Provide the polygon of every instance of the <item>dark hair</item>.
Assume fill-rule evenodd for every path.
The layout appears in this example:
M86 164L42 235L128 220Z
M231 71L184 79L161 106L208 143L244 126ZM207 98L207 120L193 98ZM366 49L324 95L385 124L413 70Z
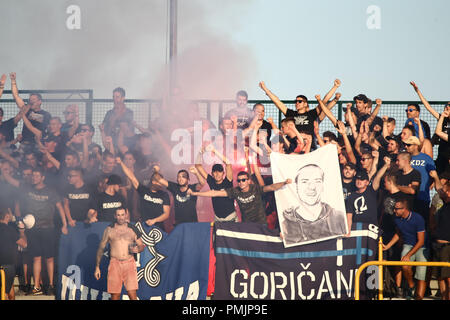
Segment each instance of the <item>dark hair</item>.
M301 98L305 100L305 102L308 102L308 98L306 96L302 95L298 95L297 94L296 99Z
M0 107L0 116L3 116L4 115L4 111L3 108Z
M264 109L264 105L263 104L258 102L259 103L255 103L253 106L252 110L256 110L254 109L259 105L263 106Z
M82 176L80 177L84 177L84 169L80 167L75 167L71 168L67 171L71 172L69 171L75 171L77 172Z
M420 106L416 103L410 103L409 102L408 107L411 106L415 107L418 112L420 112Z
M412 125L407 125L403 127L403 129L407 129L411 131L412 135L415 135L416 132L414 131L416 131L414 126Z
M323 134L323 137L328 137L330 140L337 141L337 137L333 132L329 131L325 131Z
M248 172L244 171L239 171L241 172L238 172L237 176L242 176L243 175L247 176L248 179L250 177Z
M241 90L237 92L236 97L239 96L243 96L247 98L248 100L248 95L246 91L245 90Z
M33 92L28 96L32 97L30 96L35 96L40 100L42 100L42 95L40 93L36 92Z
M178 174L182 173L186 173L187 174L187 178L189 181L189 172L187 170L183 169L179 170L177 173L177 177L178 175Z
M395 118L389 117L387 120L387 122L392 123L394 123L395 125L396 121Z
M212 167L212 172L224 172L223 166L220 164L214 164Z
M396 199L395 202L396 203L402 202L401 203L405 204L406 208L409 210L411 209L410 206L409 200L407 198L403 197L400 197Z
M113 91L114 92L112 93L117 92L123 97L125 97L125 91L122 87L118 87L114 89Z

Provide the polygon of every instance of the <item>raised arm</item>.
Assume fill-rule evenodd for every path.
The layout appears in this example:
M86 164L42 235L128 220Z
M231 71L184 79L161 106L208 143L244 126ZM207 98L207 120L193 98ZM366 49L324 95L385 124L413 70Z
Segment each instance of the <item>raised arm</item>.
M330 120L333 124L335 126L336 126L337 120L335 116L332 113L325 105L321 99L320 95L316 94L318 95L315 95L316 100L317 100L322 111Z
M378 114L382 104L382 100L380 99L376 99L376 106L374 110L372 112L369 117L366 121L369 126L370 126L377 115Z
M346 131L345 124L341 121L338 120L337 123L337 130L341 135L343 138L344 143L347 154L350 162L356 164L357 161L353 151L353 148L348 138Z
M411 81L410 83L418 95L421 101L427 110L437 119L439 119L439 113L433 108L431 106L424 96L422 94L415 82Z
M379 188L380 184L382 178L390 166L391 162L391 158L387 156L385 156L384 159L384 164L376 174L373 180L372 185L373 188L376 192Z
M163 186L167 188L169 184L167 180L162 177L160 173L160 167L157 165L156 164L153 168L154 172L157 173L154 177L158 183L162 184Z
M444 119L449 117L450 113L449 111L443 111L443 112L440 116L437 124L435 130L435 134L440 138L448 142L448 134L442 131L442 128Z
M16 104L20 109L24 106L25 106L25 102L23 100L19 95L16 80L16 74L17 73L14 72L10 73L11 84L11 88L12 94L15 100Z
M262 80L259 84L259 86L272 101L281 112L282 112L285 116L288 109L286 105L274 94L268 89L263 81Z
M189 168L189 171L194 174L197 178L198 179L198 183L196 189L196 191L200 191L206 183L206 181L205 179L199 172L196 168L197 167L193 166Z
M123 171L128 178L131 182L134 188L137 189L139 185L139 182L134 174L122 161L120 157L116 157L116 163L118 163L121 167Z

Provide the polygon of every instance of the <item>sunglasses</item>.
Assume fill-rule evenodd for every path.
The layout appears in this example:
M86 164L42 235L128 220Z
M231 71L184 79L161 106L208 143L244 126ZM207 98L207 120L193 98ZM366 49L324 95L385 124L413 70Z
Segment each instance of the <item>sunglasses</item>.
M296 100L296 103L300 103L305 102L304 100Z
M411 108L407 108L409 109L405 109L405 112L413 112L418 110Z
M247 181L249 179L245 178L242 178L244 179L237 179L237 181L238 183Z
M373 158L361 158L361 161L364 161L372 159Z

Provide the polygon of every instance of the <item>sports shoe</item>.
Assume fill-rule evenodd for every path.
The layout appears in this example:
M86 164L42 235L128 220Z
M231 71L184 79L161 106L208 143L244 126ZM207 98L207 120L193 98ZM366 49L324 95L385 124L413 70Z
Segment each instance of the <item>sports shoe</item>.
M413 300L414 298L414 294L415 288L410 288L408 287L405 291L405 296L406 300Z
M33 295L42 295L43 293L42 288L38 288L34 287L31 293Z
M46 291L46 295L53 295L54 297L55 293L55 289L54 286L49 285Z

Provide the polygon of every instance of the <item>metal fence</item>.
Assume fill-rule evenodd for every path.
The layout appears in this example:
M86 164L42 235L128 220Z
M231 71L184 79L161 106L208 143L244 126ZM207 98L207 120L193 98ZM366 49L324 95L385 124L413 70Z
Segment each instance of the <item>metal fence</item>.
M98 127L102 122L107 111L113 108L113 99L93 99L93 89L84 90L20 90L19 94L24 97L34 92L39 92L43 98L42 108L54 116L58 116L64 121L63 112L67 105L72 104L78 105L80 123L90 123L97 129L93 139L95 143L101 144L101 139ZM395 134L399 134L407 119L405 109L409 103L418 103L421 107L420 118L428 123L433 134L437 121L423 106L419 101L384 101L378 115L381 117L385 115L396 119L396 125ZM134 120L140 125L147 128L150 122L159 116L161 101L149 99L125 99L126 106L134 111ZM209 119L218 127L220 117L230 109L236 106L235 100L193 100L197 104L201 116ZM279 125L284 116L270 100L249 100L249 108L256 103L262 103L265 107L265 115L266 119L270 117ZM11 91L4 90L0 105L4 111L4 119L8 119L17 115L18 109L11 95ZM349 101L339 101L332 110L337 119L342 120L344 115L343 109ZM329 119L325 118L320 125L319 132L331 131L336 132L334 127ZM430 105L438 112L442 112L447 101L430 101ZM283 101L288 108L295 110L295 101L287 100ZM15 130L16 135L22 131L22 120ZM309 101L310 109L317 106L317 101ZM437 145L434 149L434 158L437 154Z

